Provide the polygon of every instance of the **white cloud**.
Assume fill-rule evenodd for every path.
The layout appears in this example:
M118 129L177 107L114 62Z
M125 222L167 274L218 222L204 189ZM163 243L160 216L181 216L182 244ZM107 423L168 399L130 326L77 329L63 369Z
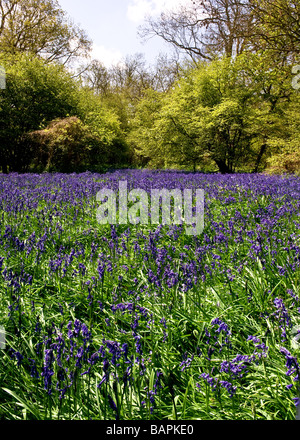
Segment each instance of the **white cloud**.
M138 23L142 21L147 14L151 14L152 10L151 1L145 0L133 0L128 6L127 12L127 16L129 20L135 23Z
M155 15L159 14L165 10L175 9L179 6L183 4L190 4L192 0L131 0L128 6L127 11L127 16L129 20L134 22L139 23L143 21L146 15Z
M118 50L114 49L110 49L102 45L98 45L94 44L92 49L91 58L94 59L98 60L103 63L106 67L110 67L113 64L115 64L119 62L123 59L123 54Z

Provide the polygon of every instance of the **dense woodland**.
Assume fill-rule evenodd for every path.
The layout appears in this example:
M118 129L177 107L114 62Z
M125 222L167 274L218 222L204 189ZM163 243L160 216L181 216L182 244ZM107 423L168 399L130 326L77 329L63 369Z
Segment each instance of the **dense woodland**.
M6 71L6 87L0 90L0 168L2 172L64 172L101 171L113 168L130 167L172 168L226 173L243 172L298 173L300 166L300 2L287 0L194 0L178 9L166 12L156 19L147 18L139 31L141 40L154 36L168 41L170 52L159 55L155 64L148 67L142 54L126 57L122 62L107 69L100 60L89 59L92 42L86 33L71 21L56 0L0 0L0 64Z

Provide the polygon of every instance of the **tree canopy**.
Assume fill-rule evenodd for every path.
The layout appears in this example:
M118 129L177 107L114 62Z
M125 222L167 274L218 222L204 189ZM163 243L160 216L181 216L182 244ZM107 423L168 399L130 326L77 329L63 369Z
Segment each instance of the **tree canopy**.
M60 8L59 3L55 0L0 0L0 42L1 52L11 54L15 54L21 52L29 53L43 57L47 62L56 61L66 64L81 56L85 56L90 52L92 43L84 31L74 24L64 11Z
M169 54L160 54L153 66L147 65L143 54L128 55L120 62L108 67L100 60L83 60L89 53L92 43L87 34L71 21L56 0L0 0L0 65L5 69L6 79L4 87L0 87L0 166L2 171L58 171L95 170L118 166L178 167L230 173L240 171L298 172L299 168L299 87L295 86L299 80L299 3L291 0L193 0L181 7L163 12L160 17L148 18L140 29L140 35L144 38L155 36L164 39L174 51ZM80 62L79 70L75 71L71 63L76 60Z
M46 63L44 59L28 57L25 53L17 56L0 56L0 63L4 65L6 70L6 88L0 92L0 156L2 171L25 171L30 169L31 160L36 164L37 147L35 142L33 146L28 142L30 133L45 129L55 120L73 117L78 118L78 124L71 124L70 135L64 139L69 148L77 148L74 142L73 147L71 139L78 127L85 127L82 131L82 166L91 166L91 159L86 163L84 149L91 149L95 155L94 166L100 163L109 163L115 155L114 149L118 144L123 155L124 148L119 119L115 112L107 107L99 98L91 92L83 89L79 80L75 80L70 73L61 65L53 63ZM51 161L52 168L59 170L67 167L59 163L58 157ZM60 130L51 131L59 136L63 135ZM48 159L37 168L42 169L42 165L50 164ZM52 139L52 144L59 141Z

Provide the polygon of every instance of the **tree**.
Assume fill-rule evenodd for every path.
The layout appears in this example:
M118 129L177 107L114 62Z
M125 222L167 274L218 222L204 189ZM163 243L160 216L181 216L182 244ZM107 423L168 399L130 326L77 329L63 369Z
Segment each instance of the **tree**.
M130 122L134 115L136 106L141 98L144 96L148 89L161 90L166 90L171 87L178 72L178 66L174 61L162 56L158 57L155 67L147 66L143 54L138 53L132 56L128 56L120 62L113 65L107 69L99 60L94 60L81 76L84 85L96 95L101 97L102 101L105 106L113 109L118 115L121 122L123 131L128 132L130 129Z
M110 165L128 163L129 157L127 146L118 115L104 103L100 97L83 87L78 79L74 79L71 74L64 66L54 63L46 63L43 59L22 54L15 56L0 56L0 63L6 68L6 88L0 91L0 165L3 172L53 169L65 171L84 169L93 169Z
M270 50L278 57L293 58L299 54L300 48L300 5L298 0L250 0L250 7L256 24L255 28L255 32L260 49Z
M124 166L124 164L129 164L131 155L126 142L126 134L124 131L122 122L117 112L113 107L108 105L102 97L94 94L93 91L88 91L81 87L78 94L79 101L78 115L82 121L88 128L89 135L95 140L90 158L90 169L94 169L98 166Z
M0 3L0 35L2 34L5 28L6 21L8 17L9 17L13 10L16 6L18 0L1 0Z
M265 165L265 161L272 153L269 143L269 139L277 135L282 130L282 124L288 123L287 115L285 111L286 105L295 93L292 87L292 70L285 57L278 57L274 56L273 52L263 50L256 53L245 53L244 57L240 57L240 67L244 72L248 79L248 87L254 99L255 107L255 111L251 121L251 135L256 146L258 153L253 171L256 172L261 168L261 164Z
M132 56L126 56L124 60L112 66L110 72L113 90L118 93L122 93L132 102L138 100L142 95L144 90L148 88L152 85L152 79L146 66L144 55L140 53L138 53Z
M83 81L84 85L98 95L105 97L109 96L112 92L111 76L109 70L101 61L97 60L93 60L87 67L80 75Z
M0 56L0 63L6 68L6 88L0 91L0 162L3 172L15 170L19 171L27 167L31 157L23 151L20 142L23 135L32 130L37 130L56 118L62 118L68 115L76 115L79 103L78 90L78 83L72 79L70 75L61 65L51 64L46 64L44 60L30 57L25 54L15 56Z
M171 57L165 54L160 53L157 58L152 70L152 88L157 91L162 92L166 92L170 90L180 75L180 68L181 70L180 63L178 57Z
M56 0L0 0L0 45L2 53L15 54L21 52L29 52L35 56L40 56L48 62L55 61L66 64L81 56L85 56L91 51L91 42L84 31L71 22Z
M152 66L146 66L145 60L143 54L138 53L133 56L128 56L122 61L113 65L108 69L100 60L93 60L84 70L80 75L85 86L94 91L94 93L103 97L108 97L114 94L118 95L123 94L132 104L139 100L147 89L151 88L158 91L166 91L170 89L179 76L180 66L178 59L173 57L169 57L165 54L159 54L155 62Z
M119 166L128 160L125 142L122 143L112 119L107 120L107 115L98 118L97 121L88 114L86 119L90 118L90 124L84 122L77 117L71 117L54 120L44 129L24 134L21 145L28 146L27 150L30 150L32 156L31 169L37 171L45 171L76 172L90 170L98 171L106 169L104 167L115 165Z
M149 17L146 21L146 24L140 27L140 36L143 38L158 36L162 38L176 49L188 55L196 62L200 59L211 61L217 55L235 56L241 53L250 45L250 37L253 33L253 18L250 12L248 0L191 0L190 5L182 6L178 9L162 13L158 19Z
M295 92L288 103L287 102L284 109L285 113L285 117L276 133L268 139L268 145L272 153L267 160L267 167L266 171L269 173L300 173L300 97L299 92Z
M156 127L162 131L166 123L168 142L171 148L169 154L180 159L180 164L192 165L195 170L197 164L210 160L214 162L221 173L231 173L244 162L250 159L252 153L251 148L247 122L250 116L249 97L247 90L244 86L244 80L243 76L228 59L201 65L196 69L189 71L185 78L178 82L178 86L170 96L169 104L162 112L166 119L162 122L162 127Z
M136 150L155 165L163 160L166 165L174 164L188 166L196 170L197 165L215 164L220 172L229 173L238 170L258 171L267 157L268 139L276 133L283 117L282 104L289 96L287 89L292 90L285 73L280 76L273 66L264 64L268 58L257 54L242 54L234 59L225 58L208 63L198 63L197 67L188 69L173 89L159 101L152 100L152 105L147 97L138 107L132 135L136 143ZM149 123L144 129L144 124L148 117Z
M87 128L78 117L73 116L68 118L53 120L45 129L28 132L24 134L21 141L22 145L30 155L32 160L28 165L29 169L37 171L53 171L68 172L77 171L80 166L87 163L87 157L91 147L90 145L93 140L89 133Z
M136 109L135 116L132 120L130 129L127 140L134 152L134 160L139 165L144 166L150 163L160 166L164 166L165 157L161 150L157 134L154 130L165 100L165 94L149 88L145 93L144 97L138 102Z
M146 24L140 27L140 36L145 39L149 37L158 36L174 47L178 51L188 55L195 63L200 59L210 61L217 57L224 55L231 57L238 55L246 51L256 52L262 50L272 51L273 57L291 62L299 55L300 47L300 5L298 0L191 0L189 4L174 10L163 12L158 19L149 17L146 20Z

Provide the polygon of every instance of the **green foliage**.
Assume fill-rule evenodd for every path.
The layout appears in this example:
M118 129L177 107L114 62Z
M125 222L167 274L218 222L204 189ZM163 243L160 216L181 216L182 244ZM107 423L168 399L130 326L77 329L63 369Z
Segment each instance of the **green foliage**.
M29 144L33 152L33 160L31 165L33 169L41 171L48 171L59 170L63 172L68 172L75 171L82 164L83 160L87 161L88 152L92 149L94 138L89 134L86 126L77 117L72 117L64 119L53 121L46 129L32 132L23 137L23 145Z
M28 165L28 159L24 153L20 141L23 135L32 130L36 130L44 126L51 120L68 115L75 115L78 105L78 87L76 83L63 67L54 64L46 65L44 61L24 55L12 57L1 57L0 63L6 68L6 89L0 91L0 150L2 171L6 171L8 166L10 171L26 169Z
M7 86L0 94L0 152L2 171L18 171L50 169L63 170L74 170L77 166L82 167L122 163L127 160L126 146L121 132L118 118L114 112L106 107L93 93L82 88L79 81L74 80L64 67L53 63L49 64L38 58L27 55L20 55L13 57L2 57L0 61L6 68ZM40 136L35 133L32 137L29 133L45 129L50 122L76 116L79 119L71 119L72 124L65 127L64 123L51 125L51 129L45 137L45 130Z
M91 42L83 30L73 24L64 11L60 8L59 3L55 0L0 0L1 13L0 28L0 43L1 51L6 54L31 53L44 59L48 62L58 61L66 64L79 57L87 55L91 49Z
M88 160L84 167L93 170L100 170L104 167L114 167L127 165L131 159L131 153L126 142L126 132L121 117L115 107L109 105L106 100L83 88L79 89L79 103L78 114L85 126L88 134L88 140L89 147Z
M140 164L145 165L152 162L153 164L153 156L156 155L156 159L155 163L157 164L161 163L163 166L164 159L164 155L160 150L158 145L156 145L155 129L155 125L158 115L162 109L165 98L164 94L155 91L149 88L145 93L144 97L137 105L135 115L131 122L130 131L128 137L128 141L134 151L136 161Z
M207 63L198 63L196 67L186 69L173 89L161 97L159 106L153 106L153 95L147 94L137 108L131 137L135 142L137 152L150 160L152 164L157 166L162 163L167 166L176 164L195 168L199 166L205 169L210 167L226 173L238 170L249 171L258 171L264 168L267 157L271 152L269 140L280 132L283 125L285 104L293 94L291 83L291 69L287 66L277 66L268 55L261 53L255 54L243 54L233 59L225 58Z
M251 0L249 3L255 15L256 21L256 28L257 36L259 36L259 43L262 48L269 50L276 56L280 54L284 56L294 56L299 53L300 31L300 6L298 0Z
M269 139L269 145L272 151L272 155L268 159L266 171L271 174L292 173L300 173L300 97L299 92L295 92L293 98L286 107L285 114L285 118L284 122L281 126L281 130L274 136Z
M33 155L31 166L32 170L45 171L54 171L67 172L84 171L90 169L101 170L110 165L116 164L121 165L127 158L127 152L125 143L112 131L113 127L110 127L108 121L98 115L98 120L93 114L88 116L86 122L90 117L89 124L82 122L78 117L72 117L56 120L50 123L46 129L32 132L23 137L23 145L29 145Z
M210 57L205 62L194 60L193 64L173 62L161 58L154 69L147 68L142 54L137 54L108 69L99 61L94 60L89 67L80 66L85 73L73 76L62 64L67 64L72 58L88 53L89 42L84 33L72 25L55 0L36 1L32 0L0 0L3 16L0 22L0 64L6 69L7 87L0 91L0 168L2 172L36 170L94 170L127 165L158 167L176 167L230 173L237 171L261 172L267 167L270 172L296 172L298 168L299 132L293 121L298 121L299 107L292 84L292 68L297 54L296 45L299 35L297 28L299 7L289 0L275 0L273 9L269 0L258 3L253 0L238 13L227 19L245 20L249 25L256 20L260 36L256 30L245 46L235 50L229 37L219 42L223 53L222 44L227 41L230 49L226 57ZM186 18L193 20L199 5L196 1ZM224 4L232 9L235 3L224 0ZM232 29L237 44L241 37ZM258 18L259 11L264 11L264 17ZM237 22L234 27L239 31L241 23ZM215 15L216 25L222 15Z
M244 144L247 148L247 134L244 127L249 116L249 109L245 104L244 95L239 97L239 85L233 94L233 83L238 85L238 73L227 59L209 64L199 64L197 68L188 70L170 93L165 96L162 108L154 108L155 121L151 129L147 130L144 145L150 156L155 162L159 157L164 156L166 162L189 165L194 167L208 160L215 162L221 171L233 171L238 161L239 155L236 151L238 139L240 149L239 153L244 155ZM143 133L144 111L149 108L146 97L144 103L138 108L135 123L137 127L135 134L139 140ZM144 144L140 141L140 147Z

